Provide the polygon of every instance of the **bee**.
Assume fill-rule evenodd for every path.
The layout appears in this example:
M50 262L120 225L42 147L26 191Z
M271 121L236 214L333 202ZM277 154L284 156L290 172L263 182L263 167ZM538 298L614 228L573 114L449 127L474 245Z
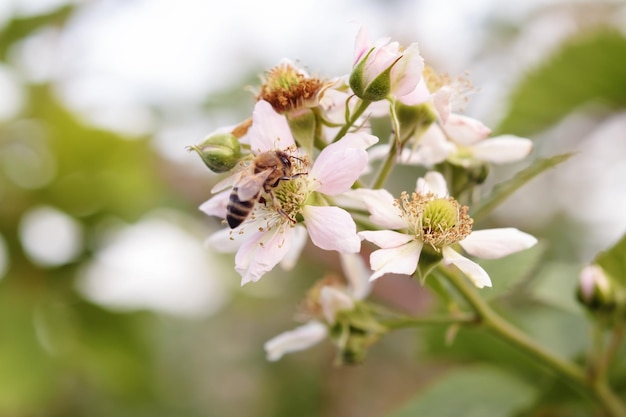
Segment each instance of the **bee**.
M299 160L299 158L290 155L283 151L275 150L262 153L255 157L248 169L244 170L234 185L228 202L226 219L229 226L234 229L247 219L257 202L266 200L260 195L262 190L270 196L277 211L286 218L295 223L280 207L272 191L282 181L293 179L306 173L292 173L292 158Z

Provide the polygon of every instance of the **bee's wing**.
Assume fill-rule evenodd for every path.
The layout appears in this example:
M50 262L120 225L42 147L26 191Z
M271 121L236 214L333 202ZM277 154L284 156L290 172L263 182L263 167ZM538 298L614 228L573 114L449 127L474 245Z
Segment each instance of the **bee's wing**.
M252 199L259 193L263 186L266 180L269 176L273 170L266 170L255 174L242 177L235 185L237 188L237 195L240 201L248 201Z

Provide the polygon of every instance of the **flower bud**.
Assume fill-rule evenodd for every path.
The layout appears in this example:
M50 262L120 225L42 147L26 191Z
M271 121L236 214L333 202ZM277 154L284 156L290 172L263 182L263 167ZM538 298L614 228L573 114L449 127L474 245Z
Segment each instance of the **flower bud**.
M211 136L198 145L190 146L186 149L196 151L208 168L212 171L218 173L226 172L233 168L239 161L241 157L240 146L239 142L236 136L231 133L219 133Z
M425 132L429 126L437 120L437 117L431 107L425 103L416 105L406 105L399 101L395 103L395 113L396 113L400 129L400 143L404 144L408 140L417 133Z
M595 312L600 311L610 312L616 308L615 293L610 282L603 269L597 265L593 264L587 266L581 271L579 279L579 285L577 293L578 300L590 310Z

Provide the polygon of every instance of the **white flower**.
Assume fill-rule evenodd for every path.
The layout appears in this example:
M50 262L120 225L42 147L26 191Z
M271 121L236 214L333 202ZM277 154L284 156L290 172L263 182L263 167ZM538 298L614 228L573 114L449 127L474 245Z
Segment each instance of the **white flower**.
M287 259L286 266L293 265L306 238L306 231L315 245L326 250L333 250L344 253L354 253L360 251L360 239L356 232L356 225L348 212L338 207L312 204L320 200L317 195L338 195L348 190L367 166L367 153L365 149L377 141L376 137L363 133L349 133L339 141L328 146L321 151L310 170L304 175L284 182L274 191L285 213L281 213L271 204L256 204L252 215L228 235L219 232L209 242L216 247L226 245L225 239L241 240L235 259L235 269L242 275L242 284L256 281L282 261ZM248 133L252 151L256 154L277 149L281 150L294 149L295 143L285 117L275 112L267 102L258 101L253 114L253 123ZM221 193L199 207L210 215L225 216L228 193ZM303 218L304 229L301 223L293 225L289 218L294 219Z
M325 339L328 335L328 326L334 324L339 313L353 309L357 302L366 298L370 291L371 285L368 278L369 274L360 256L356 254L342 254L341 259L344 272L348 282L348 286L332 285L325 285L320 289L318 302L322 309L322 317L318 320L312 320L305 324L294 329L280 334L265 343L265 348L268 360L275 361L281 358L284 354L307 349Z
M501 257L533 246L537 242L534 237L514 228L503 228L478 231L471 231L472 221L467 214L467 207L459 205L454 199L449 197L446 185L442 175L436 172L428 172L425 177L418 180L416 191L410 196L406 193L397 201L385 190L357 190L351 194L361 194L371 214L371 222L391 230L363 231L359 233L361 237L379 246L370 256L370 264L374 272L370 279L375 279L387 273L410 275L415 273L422 251L427 244L431 249L441 254L443 263L455 265L479 288L492 285L487 272L476 263L458 253L452 246L457 243L469 254L488 259Z

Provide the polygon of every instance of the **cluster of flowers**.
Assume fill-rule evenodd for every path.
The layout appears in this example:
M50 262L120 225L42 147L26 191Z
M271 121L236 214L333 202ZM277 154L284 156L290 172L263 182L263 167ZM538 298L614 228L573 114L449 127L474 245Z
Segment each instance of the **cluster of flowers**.
M276 360L285 353L304 348L330 335L347 361L361 360L365 348L386 331L363 302L370 292L370 282L386 274L416 275L423 280L434 265L454 266L480 288L492 285L488 273L479 265L460 253L459 248L479 258L498 258L533 246L537 239L514 228L473 231L468 207L458 201L460 195L483 178L489 164L521 160L533 150L530 140L511 136L490 137L490 129L477 120L452 112L465 98L466 83L435 74L424 62L415 43L405 48L387 38L372 43L365 28L359 29L351 74L326 81L313 77L287 60L267 73L251 118L239 125L222 129L191 149L196 150L210 169L216 172L233 172L213 189L215 195L200 207L206 214L226 219L229 226L207 239L213 248L235 252L235 270L242 275L242 284L256 281L279 264L286 269L293 268L308 238L320 249L340 252L347 281L325 278L308 293L307 304L311 319L308 324L274 338L265 345L269 360ZM424 166L425 175L417 179L415 189L395 197L382 187L395 163ZM381 144L372 133L370 121L382 117L391 119L393 137ZM476 180L451 190L441 170L444 165ZM359 255L363 239L379 247L371 253L368 269ZM364 179L371 177L371 186L364 186ZM420 267L426 258L430 268ZM376 163L379 173L371 173ZM368 212L369 218L358 214Z

